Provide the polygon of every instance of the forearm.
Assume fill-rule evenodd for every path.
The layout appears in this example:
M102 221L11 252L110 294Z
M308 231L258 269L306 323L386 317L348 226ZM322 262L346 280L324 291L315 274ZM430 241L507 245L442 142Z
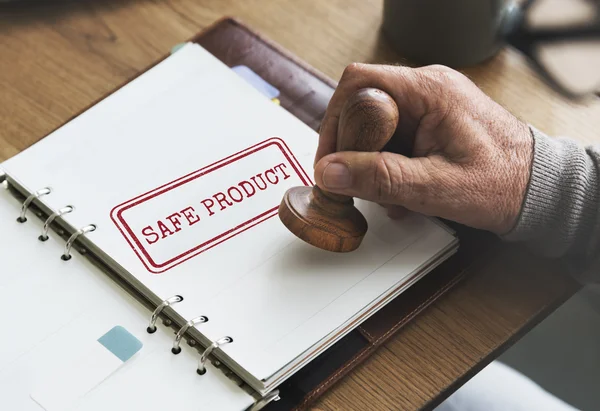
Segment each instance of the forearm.
M533 249L545 256L564 259L572 270L574 275L583 283L600 282L600 148L584 148L569 140L550 138L532 127L534 139L534 149L530 180L517 224L504 238L510 241L524 241Z

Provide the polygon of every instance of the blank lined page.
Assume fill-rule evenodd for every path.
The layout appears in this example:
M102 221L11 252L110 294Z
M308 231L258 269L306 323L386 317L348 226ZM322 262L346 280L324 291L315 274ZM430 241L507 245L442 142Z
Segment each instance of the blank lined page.
M311 246L300 240L295 240L282 250L207 302L206 315L212 320L202 325L201 330L213 340L227 334L235 339L234 343L223 347L225 352L242 363L249 372L266 379L286 364L318 342L392 288L410 280L420 268L441 250L446 248L455 240L451 234L440 230L438 225L420 216L411 214L399 221L389 221L380 206L359 201L359 206L372 225L360 248L354 252L346 254L331 253Z

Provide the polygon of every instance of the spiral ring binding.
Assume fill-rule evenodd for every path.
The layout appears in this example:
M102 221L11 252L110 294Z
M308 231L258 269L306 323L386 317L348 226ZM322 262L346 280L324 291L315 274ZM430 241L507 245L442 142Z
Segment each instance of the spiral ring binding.
M37 191L26 198L22 205L20 215L17 219L18 223L23 223L27 221L26 212L31 202L35 199L51 193L51 188L47 187Z
M70 260L72 256L70 254L72 246L75 240L80 236L96 230L96 224L90 224L76 231L68 240L65 245L65 249L63 254L61 257L62 260L66 261Z
M262 409L270 403L274 401L280 401L279 390L274 390L268 394L263 398L252 406L249 410L250 411L258 411Z
M157 307L152 314L150 323L147 328L147 332L153 334L157 329L155 325L157 318L164 308L173 304L183 301L183 297L179 295L175 295L165 300L160 304Z
M219 347L224 344L233 343L233 339L230 337L226 336L221 338L213 343L207 348L206 348L201 357L198 364L197 373L200 375L204 375L206 372L205 364L207 359L214 349Z
M205 316L200 316L190 320L183 326L181 328L177 333L175 339L173 343L172 352L174 354L178 354L181 352L180 343L181 340L186 331L191 327L197 324L207 322L208 318Z
M69 205L63 208L62 208L56 212L52 213L45 222L43 226L42 234L37 238L41 241L47 241L49 237L48 236L48 231L51 224L54 220L56 218L63 215L74 211L75 209L73 206Z

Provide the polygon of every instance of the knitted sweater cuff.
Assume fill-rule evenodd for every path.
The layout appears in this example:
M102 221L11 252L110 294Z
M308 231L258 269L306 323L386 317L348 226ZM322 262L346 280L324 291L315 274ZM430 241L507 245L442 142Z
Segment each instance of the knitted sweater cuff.
M520 215L514 228L502 238L508 241L527 241L530 246L546 256L553 257L561 257L570 253L582 257L592 255L597 247L598 241L600 192L599 161L598 153L592 153L570 140L548 137L533 127L530 127L534 141L534 149L530 180L526 192Z

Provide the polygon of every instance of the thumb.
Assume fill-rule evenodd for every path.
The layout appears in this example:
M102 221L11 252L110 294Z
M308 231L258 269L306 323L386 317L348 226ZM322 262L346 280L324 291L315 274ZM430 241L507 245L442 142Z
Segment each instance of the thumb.
M432 173L430 162L422 158L408 158L399 154L384 152L352 152L347 151L331 154L322 158L316 165L314 174L317 185L322 189L333 193L351 196L374 202L400 205L415 211L424 206L428 201L429 192L434 191Z

